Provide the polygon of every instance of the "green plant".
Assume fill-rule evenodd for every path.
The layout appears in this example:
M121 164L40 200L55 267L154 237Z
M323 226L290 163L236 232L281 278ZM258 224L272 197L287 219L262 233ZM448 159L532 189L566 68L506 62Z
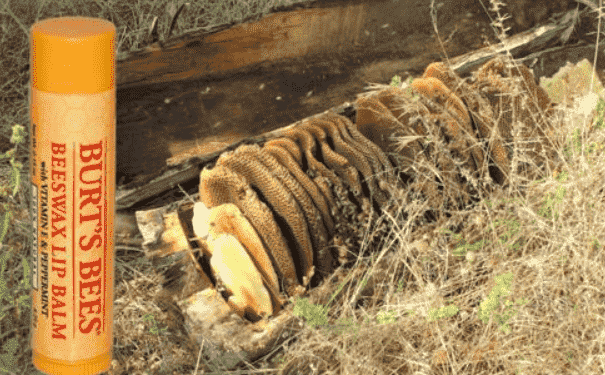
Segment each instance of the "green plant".
M147 314L143 316L143 321L147 321L149 320L153 322L153 326L150 329L150 333L154 334L155 335L159 335L163 332L167 330L167 326L160 329L157 322L155 321L155 317L151 314Z
M21 172L23 164L16 160L16 156L19 145L25 142L25 128L19 124L15 124L12 128L12 135L9 141L16 146L2 154L0 154L0 162L3 160L8 160L10 167L10 181L8 185L4 186L0 186L0 199L13 198L15 197L19 189L21 182ZM5 212L0 223L0 243L2 243L6 235L11 218L11 214L7 203L2 203Z
M294 315L305 319L305 320L309 326L313 327L320 326L324 326L328 323L327 316L328 308L325 306L313 304L309 302L308 298L297 298L294 305L293 311Z
M504 302L505 307L503 313L495 313L496 309L500 306L501 298L508 296L510 293L510 289L513 278L512 272L511 272L495 277L496 284L486 299L480 305L478 312L478 318L487 324L492 313L494 319L500 327L501 330L506 333L511 331L507 321L519 311L513 309L513 305L522 305L527 303L527 299L520 299L515 302L509 301Z
M559 214L556 209L556 208L562 201L567 191L567 189L562 186L558 186L555 193L549 193L545 198L545 200L542 206L539 210L538 213L545 218L550 219L558 220ZM557 176L557 180L560 182L566 182L568 178L568 173L565 171Z
M457 306L453 305L447 305L449 306L444 306L439 308L431 309L429 312L428 316L428 320L433 321L444 318L449 318L455 316L460 310Z
M595 118L593 122L594 124L594 128L597 130L604 129L605 127L605 100L603 100L600 96L595 109L596 113L596 114Z

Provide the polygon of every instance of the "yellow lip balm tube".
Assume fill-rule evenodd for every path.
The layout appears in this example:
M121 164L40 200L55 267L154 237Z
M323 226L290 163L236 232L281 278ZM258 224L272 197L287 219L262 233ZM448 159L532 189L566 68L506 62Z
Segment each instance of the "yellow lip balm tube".
M39 21L31 27L30 42L31 85L30 90L30 175L32 187L31 208L34 228L32 297L33 301L32 322L33 365L46 374L97 374L108 370L112 359L114 263L114 215L116 147L115 28L112 23L101 19L81 17L64 17Z

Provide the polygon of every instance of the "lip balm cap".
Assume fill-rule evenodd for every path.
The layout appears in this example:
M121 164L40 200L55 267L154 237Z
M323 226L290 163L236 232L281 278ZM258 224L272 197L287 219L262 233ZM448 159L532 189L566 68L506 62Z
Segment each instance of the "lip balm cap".
M106 91L114 87L115 81L115 27L112 22L101 19L85 17L61 17L44 20L36 23L31 28L30 50L31 54L31 79L33 87L42 91L60 93L97 93Z

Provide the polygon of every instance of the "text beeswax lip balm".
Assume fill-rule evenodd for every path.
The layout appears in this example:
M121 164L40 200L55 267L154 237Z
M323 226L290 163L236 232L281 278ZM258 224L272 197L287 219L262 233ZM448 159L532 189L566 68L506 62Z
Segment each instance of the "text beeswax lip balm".
M34 221L33 274L32 348L34 366L48 374L96 374L108 370L112 357L113 309L114 204L115 188L115 102L115 28L112 23L101 19L78 17L66 17L45 20L32 25L30 39L31 86L30 91L30 172L32 187L32 217Z

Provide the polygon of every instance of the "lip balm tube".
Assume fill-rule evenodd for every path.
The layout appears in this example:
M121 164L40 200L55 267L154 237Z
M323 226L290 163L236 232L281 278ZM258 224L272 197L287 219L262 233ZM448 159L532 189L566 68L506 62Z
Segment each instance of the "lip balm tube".
M81 17L64 17L44 20L32 25L30 37L30 65L31 69L30 104L30 179L32 187L31 208L34 228L32 298L32 336L33 364L45 374L97 374L108 370L112 359L113 320L115 157L116 143L115 28L112 23L101 19Z

